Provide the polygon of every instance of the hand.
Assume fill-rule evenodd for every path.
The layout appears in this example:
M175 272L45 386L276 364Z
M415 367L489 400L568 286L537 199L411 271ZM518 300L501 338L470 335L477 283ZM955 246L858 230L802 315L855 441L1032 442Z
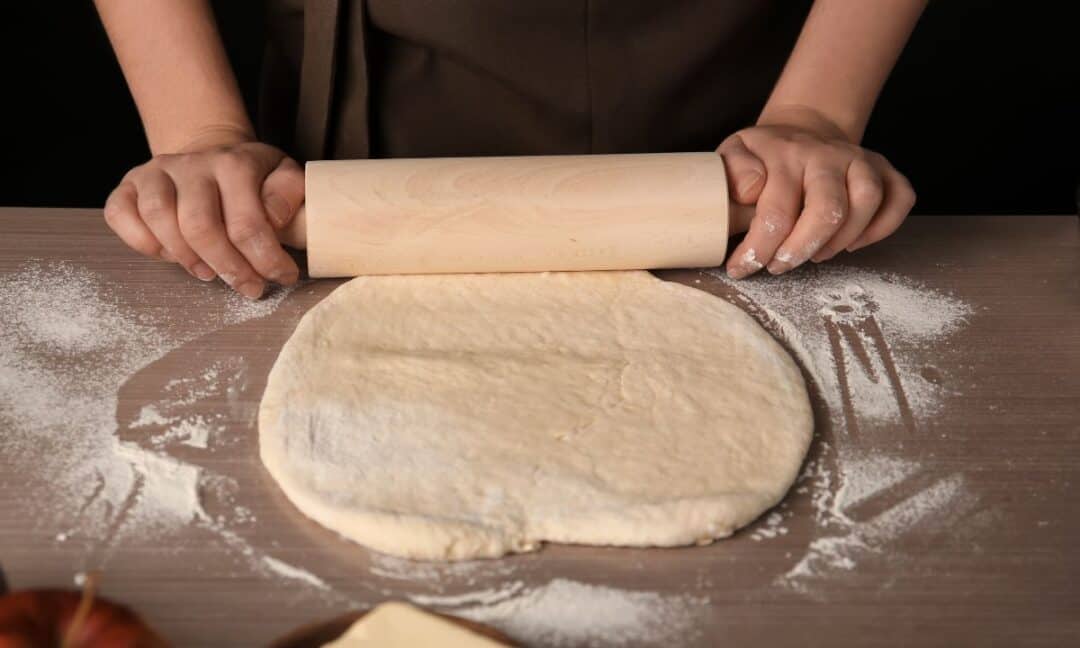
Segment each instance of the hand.
M822 125L764 124L745 129L731 135L717 148L726 163L733 201L740 204L758 205L746 236L727 261L727 273L737 280L766 267L771 274L780 274L811 260L816 263L830 259L843 250L850 252L890 236L901 224L914 204L916 196L909 182L884 157L849 142L838 128Z
M247 298L256 299L263 294L267 280L290 285L298 279L298 267L277 241L276 231L288 224L304 200L304 175L299 165L279 149L238 136L196 143L177 154L159 155L128 172L107 200L103 214L110 227L128 246L147 256L178 263L191 275L207 282L218 276Z

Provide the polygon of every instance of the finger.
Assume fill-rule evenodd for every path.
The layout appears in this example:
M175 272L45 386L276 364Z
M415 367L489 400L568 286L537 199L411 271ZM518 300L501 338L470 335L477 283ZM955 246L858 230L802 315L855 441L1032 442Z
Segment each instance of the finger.
M171 257L191 274L205 281L213 279L213 273L188 245L180 231L177 220L177 190L172 178L163 171L156 169L149 169L133 178L137 195L137 205L141 219Z
M870 223L862 233L846 250L853 251L884 239L896 231L908 215L915 203L916 197L914 190L909 181L881 156L870 158L883 179L884 193L882 204Z
M755 272L770 263L777 249L791 231L801 207L801 177L789 168L777 164L768 167L768 177L757 204L756 214L744 239L733 253L728 265L728 273L732 278L739 279Z
M747 205L754 204L759 198L766 181L767 174L765 164L748 149L738 134L733 134L726 139L717 150L724 162L731 196L735 203Z
M140 219L137 204L137 198L134 185L125 180L108 196L103 210L105 221L112 230L129 247L142 255L154 258L162 258L163 246Z
M263 277L285 285L296 283L299 271L295 263L282 247L269 221L259 192L264 180L254 167L236 167L219 169L218 174L225 228L228 238L255 271Z
M846 178L849 208L848 218L828 243L811 259L815 262L822 262L832 258L851 244L861 235L881 205L883 197L883 182L877 170L864 158L856 158L849 167Z
M178 211L179 227L187 243L226 283L245 296L254 299L260 297L264 289L264 281L229 241L222 215L221 202L217 185L211 178L204 176L180 179Z
M263 205L272 225L276 229L282 229L290 222L296 213L304 203L305 191L304 171L292 158L284 157L278 165L266 178L262 186L261 197Z
M776 252L775 258L768 266L769 273L780 274L800 265L820 250L842 226L848 214L848 200L846 184L847 161L834 157L818 156L808 161L803 177L804 207L791 233Z

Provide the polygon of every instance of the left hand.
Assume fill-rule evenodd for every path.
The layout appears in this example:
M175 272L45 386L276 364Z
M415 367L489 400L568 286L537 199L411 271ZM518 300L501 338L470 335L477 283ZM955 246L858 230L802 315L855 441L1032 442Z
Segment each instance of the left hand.
M773 123L755 126L733 133L716 149L725 162L733 202L758 206L746 236L727 261L727 272L737 280L765 267L771 274L781 274L808 261L826 261L845 249L850 252L890 236L900 225L916 201L910 182L882 156L850 142L839 128L823 124L796 124Z

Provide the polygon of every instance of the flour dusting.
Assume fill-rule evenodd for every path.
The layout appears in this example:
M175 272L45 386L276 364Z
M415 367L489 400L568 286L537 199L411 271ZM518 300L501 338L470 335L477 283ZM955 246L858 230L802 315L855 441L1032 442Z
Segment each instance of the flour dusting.
M58 543L76 543L83 548L87 568L104 568L116 546L128 537L151 537L194 524L214 531L230 546L263 560L224 524L241 524L254 518L246 508L235 507L235 520L210 520L203 506L204 489L221 477L192 464L178 460L161 449L171 441L206 450L221 426L209 418L176 416L152 406L143 407L129 428L158 427L165 429L143 445L119 439L116 419L118 391L130 376L186 342L223 327L270 314L290 291L283 289L256 304L219 291L203 296L210 316L192 326L170 325L187 315L182 308L174 313L148 307L137 312L123 305L131 292L113 287L100 276L76 264L31 261L15 272L0 277L0 428L0 463L31 463L37 468L27 480L12 484L9 470L0 470L0 488L19 490L41 528ZM178 400L191 404L199 397L198 390L177 385ZM269 573L298 578L278 563L263 563Z
M899 444L915 435L954 395L945 372L936 365L950 350L950 340L974 311L962 301L901 277L836 266L815 266L780 277L758 276L735 282L719 269L708 272L731 290L730 300L753 314L792 350L826 405L832 433L831 443L819 438L820 456L808 462L794 490L798 494L808 494L814 512L815 536L791 569L777 578L775 584L810 594L815 581L856 570L860 560L886 551L899 538L946 511L955 518L973 505L974 497L966 490L962 473L938 475L919 462L893 456ZM774 512L756 525L749 536L757 541L779 537L784 529L780 513Z
M787 534L789 530L783 525L784 515L778 511L774 511L766 516L763 522L759 523L753 531L750 536L752 540L757 541L776 538Z
M701 621L709 612L709 601L706 597L662 594L658 592L627 590L559 578L539 587L525 589L520 583L501 590L491 591L474 604L465 599L453 599L468 604L447 609L450 613L496 627L513 637L533 645L554 646L598 645L619 646L651 644L676 645L697 637ZM428 598L424 604L444 607L439 601Z

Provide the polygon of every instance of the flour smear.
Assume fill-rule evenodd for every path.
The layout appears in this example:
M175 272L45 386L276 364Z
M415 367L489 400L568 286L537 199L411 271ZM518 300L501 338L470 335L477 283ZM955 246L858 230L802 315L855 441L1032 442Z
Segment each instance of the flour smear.
M171 426L162 434L150 438L148 446L119 440L116 416L118 390L130 376L184 343L223 327L271 314L290 291L283 289L255 304L231 293L206 291L202 310L210 314L205 320L179 327L169 325L179 315L147 309L136 312L122 304L134 298L87 269L73 264L31 261L14 273L0 277L0 455L8 465L34 465L34 472L15 483L12 470L0 470L0 488L17 492L34 513L38 526L56 542L80 546L87 570L107 567L116 546L128 537L166 535L193 523L211 531L246 558L257 573L287 577L316 587L320 579L250 548L228 526L251 521L250 510L236 506L233 518L211 519L202 508L202 492L211 485L229 479L172 457L160 450L172 440L203 452L222 428L207 418L167 418L152 408L144 408L132 427L166 424Z
M520 581L513 581L497 587L459 595L441 596L412 595L411 600L419 605L438 608L452 614L497 627L512 636L543 646L582 646L676 645L699 638L701 621L710 613L709 598L703 597L621 589L564 579L555 579L542 586L528 588Z
M962 473L937 474L931 466L897 456L904 441L913 441L956 394L948 375L936 364L951 352L951 341L973 314L973 309L961 300L899 276L836 266L809 266L779 278L761 274L735 282L719 269L708 272L728 287L730 300L752 313L794 353L827 407L831 438L818 440L819 456L808 463L795 488L797 494L809 493L815 516L814 537L791 569L773 584L809 594L825 579L856 570L862 560L894 551L897 539L931 522L945 527L975 506L975 495L968 490ZM774 512L754 526L750 538L760 541L779 537L787 533L780 513Z

